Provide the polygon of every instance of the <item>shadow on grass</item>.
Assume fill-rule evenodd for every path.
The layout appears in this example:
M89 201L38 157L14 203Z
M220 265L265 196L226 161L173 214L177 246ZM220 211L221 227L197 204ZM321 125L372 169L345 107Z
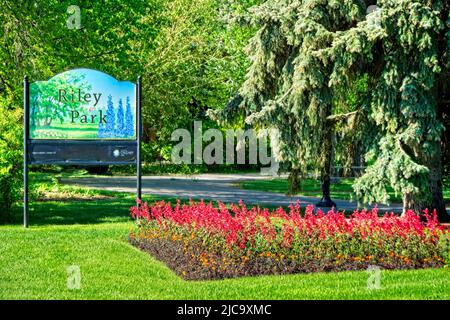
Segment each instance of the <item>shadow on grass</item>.
M129 209L134 203L133 198L119 198L115 199L92 201L70 201L32 202L30 203L29 222L31 226L36 225L60 225L83 224L91 224L111 222L125 222L131 220L129 216ZM12 224L22 224L23 216L22 206L17 206L14 211Z
M61 201L51 201L41 202L33 201L29 203L29 226L58 225L93 224L131 221L129 210L131 206L135 205L135 197L132 195L118 193L116 197L112 199L98 200L73 201L69 200ZM18 205L13 209L12 221L7 225L21 225L23 222L23 209L22 205ZM156 197L149 195L143 195L143 201L147 201L150 204L154 202L163 200L175 204L178 199L173 197ZM182 199L181 203L188 203L190 199Z
M114 198L101 200L72 200L68 199L63 201L44 201L46 202L32 201L29 204L29 222L30 226L57 225L92 224L132 221L128 211L131 206L135 205L135 200L134 195L122 193L117 193ZM23 222L23 209L22 205L18 205L14 209L11 222L6 224L13 225L21 225ZM166 197L147 195L143 195L143 201L147 201L150 204L154 202L163 200L174 205L178 199L173 197ZM279 206L263 206L271 211L277 209ZM189 199L180 199L182 204L189 202ZM213 205L217 207L217 202L213 200ZM108 195L114 196L114 192L109 192ZM251 207L255 204L247 204L247 207ZM192 199L197 202L201 199ZM225 205L230 208L230 203ZM287 206L282 208L288 210ZM210 202L206 199L205 202Z
M86 224L91 224L132 221L128 211L135 203L133 196L122 197L104 200L90 201L59 201L37 202L30 202L29 223L31 226L36 225L63 225ZM23 207L20 205L14 208L13 216L10 225L21 225L23 222ZM176 204L177 198L170 197L155 197L147 195L143 197L143 201L151 202L164 200ZM182 199L181 203L188 203L189 199ZM267 206L271 211L278 207ZM213 202L216 207L217 202ZM198 202L198 199L193 200Z

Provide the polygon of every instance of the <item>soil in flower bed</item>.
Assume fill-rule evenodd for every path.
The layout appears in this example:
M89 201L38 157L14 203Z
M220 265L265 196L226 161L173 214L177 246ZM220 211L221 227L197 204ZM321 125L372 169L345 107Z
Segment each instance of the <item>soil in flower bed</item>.
M360 258L340 258L329 260L300 260L295 257L287 257L271 254L255 257L250 259L244 256L239 259L232 259L219 252L208 252L199 244L187 247L182 240L162 239L140 240L130 237L130 243L134 246L163 262L179 276L186 280L209 280L249 276L287 274L321 272L329 272L365 270L370 266L376 265L382 269L410 269L439 268L445 265L440 259L433 259L419 262L405 261L404 257L398 256L389 257L388 261L376 260L372 257Z

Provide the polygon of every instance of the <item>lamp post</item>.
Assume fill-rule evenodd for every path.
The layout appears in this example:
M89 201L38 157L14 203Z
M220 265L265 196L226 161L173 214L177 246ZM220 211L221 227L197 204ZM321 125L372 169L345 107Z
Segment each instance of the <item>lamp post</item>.
M322 198L320 202L315 205L318 207L325 207L327 208L336 207L336 203L332 202L330 195L331 173L331 165L333 161L333 133L332 126L328 125L325 130L322 143L323 147L322 149L321 170L321 178ZM331 114L331 106L328 106L328 114Z
M315 206L319 207L332 208L332 207L336 208L336 203L332 201L331 197L330 196L330 189L331 179L329 175L327 175L323 177L322 178L321 186L322 190L322 197L321 201Z

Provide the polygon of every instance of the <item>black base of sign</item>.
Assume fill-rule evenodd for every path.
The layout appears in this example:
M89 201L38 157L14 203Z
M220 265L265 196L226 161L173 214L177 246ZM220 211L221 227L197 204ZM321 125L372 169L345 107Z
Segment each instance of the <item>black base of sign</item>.
M50 141L40 140L30 144L29 149L29 164L35 164L74 165L122 165L136 164L137 154L137 146L136 141L68 141L54 140Z

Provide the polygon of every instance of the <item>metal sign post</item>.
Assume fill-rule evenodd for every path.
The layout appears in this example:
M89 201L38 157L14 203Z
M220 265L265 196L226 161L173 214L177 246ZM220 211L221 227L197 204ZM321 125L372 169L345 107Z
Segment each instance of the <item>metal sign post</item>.
M142 190L141 147L142 129L141 96L141 77L139 76L136 83L124 81L119 81L107 74L92 69L74 69L55 76L47 81L41 81L30 83L28 77L24 76L24 199L23 216L25 229L29 226L29 165L84 165L88 166L111 165L125 165L136 164L137 182L137 198L141 200Z
M23 141L24 147L24 166L23 170L24 180L24 196L23 219L24 228L28 228L29 215L28 198L29 189L28 182L28 153L29 131L29 83L28 76L25 76L24 79L24 137Z
M137 80L136 91L136 97L137 97L136 101L137 105L136 109L137 111L137 159L136 163L137 167L137 199L141 200L142 196L142 178L141 155L141 146L142 128L142 124L141 101L141 77L139 76Z

